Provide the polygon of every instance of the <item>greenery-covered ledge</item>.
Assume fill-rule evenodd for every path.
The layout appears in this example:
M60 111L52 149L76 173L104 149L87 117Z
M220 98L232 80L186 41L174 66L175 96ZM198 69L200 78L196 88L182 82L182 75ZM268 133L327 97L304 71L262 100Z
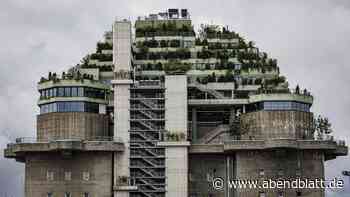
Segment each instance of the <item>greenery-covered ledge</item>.
M164 136L164 141L186 141L187 136L186 136L185 132L179 131L165 131Z
M61 76L60 76L55 73L51 73L50 71L47 78L43 77L42 77L38 83L38 89L40 90L49 88L53 87L66 86L70 86L93 87L101 89L111 89L108 85L96 80L94 80L93 75L86 74L82 74L77 70L71 70L67 72L63 72Z
M195 32L193 26L183 24L182 26L179 26L174 22L169 21L158 26L149 26L141 27L137 25L136 26L136 37L140 37L165 36L172 36L176 35L189 36L195 36Z
M163 66L165 67L163 68L167 75L168 74L183 74L187 72L187 71L191 69L191 64L185 63L183 63L177 60L171 60Z
M160 142L158 142L158 146L162 146L166 147L173 146L189 146L191 142L187 141L187 136L185 132L183 131L165 131L164 136L164 141Z

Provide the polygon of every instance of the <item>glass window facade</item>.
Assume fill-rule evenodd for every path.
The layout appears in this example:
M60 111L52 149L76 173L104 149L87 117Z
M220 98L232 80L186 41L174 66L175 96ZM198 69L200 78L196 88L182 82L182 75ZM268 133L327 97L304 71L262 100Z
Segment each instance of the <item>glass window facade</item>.
M41 105L40 108L40 114L50 113L55 112L82 112L99 113L99 104L97 103L86 102L74 101L71 101L67 102L55 102L47 104Z
M40 91L40 99L46 99L54 97L86 97L100 99L105 99L106 97L106 90L94 88L86 87L57 87L55 88L45 89Z
M299 111L310 112L310 104L303 103L292 101L264 101L266 102L261 102L252 104L248 106L247 111L250 112L258 111L262 110L269 111Z
M309 112L310 110L310 105L308 104L298 102L288 101L269 101L267 102L263 102L263 109L266 110L285 110L298 111L302 111Z
M73 97L77 97L78 95L78 88L76 87L72 87L71 90L71 96Z

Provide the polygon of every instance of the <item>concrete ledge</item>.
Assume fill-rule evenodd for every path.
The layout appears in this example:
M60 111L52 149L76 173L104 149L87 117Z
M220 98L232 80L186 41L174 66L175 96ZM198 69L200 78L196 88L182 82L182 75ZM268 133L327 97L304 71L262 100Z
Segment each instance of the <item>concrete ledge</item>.
M119 185L121 186L113 186L113 191L137 191L138 189L138 187L136 186L123 186Z
M60 102L65 101L63 102L74 101L79 101L90 102L102 104L108 104L108 100L100 99L91 98L85 97L51 97L53 98L45 99L39 99L37 103L39 105L45 104L48 103L56 102Z
M133 84L133 81L129 79L120 79L118 80L111 80L111 83L114 85L121 85L126 84L124 85Z
M64 87L68 86L68 87L72 86L87 87L91 87L96 88L109 90L110 89L109 85L102 83L99 81L92 80L86 79L81 80L67 79L60 79L60 80L55 82L52 80L43 82L38 84L38 90L40 90L55 87Z
M191 144L190 148L189 149L189 153L192 154L215 154L224 153L224 144Z
M243 140L229 141L224 143L224 147L225 151L235 150L256 149L262 149L283 148L306 149L314 149L335 150L340 146L334 141L327 141L305 140L283 139L277 139L273 140Z
M25 155L36 152L46 152L69 151L80 151L84 152L89 151L93 151L116 152L121 152L125 150L124 142L112 141L81 141L77 140L75 141L71 140L69 141L60 141L44 142L28 143L24 143L8 144L7 148L4 151L4 156L7 158L17 158L15 159L25 158Z
M191 144L189 151L190 154L210 154L214 153L219 154L234 152L245 150L262 150L273 149L286 148L290 149L313 150L320 150L324 151L327 157L332 158L336 156L346 156L348 153L348 147L337 144L335 141L326 141L306 140L284 139L277 139L273 140L242 140L228 141L221 144Z
M173 147L186 146L190 146L190 142L186 141L165 141L163 142L158 142L157 145L163 147Z
M314 97L300 94L284 93L286 94L279 93L281 94L265 94L251 95L249 98L249 102L252 103L263 101L294 101L311 104L313 103L313 98Z
M238 105L249 104L249 103L248 99L189 99L188 101L188 105L193 106L211 105L216 105L220 106L229 105Z

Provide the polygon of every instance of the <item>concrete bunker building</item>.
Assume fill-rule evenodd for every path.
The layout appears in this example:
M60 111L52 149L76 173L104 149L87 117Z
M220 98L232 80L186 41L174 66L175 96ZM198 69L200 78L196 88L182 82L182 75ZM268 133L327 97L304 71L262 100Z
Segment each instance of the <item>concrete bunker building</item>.
M32 197L181 197L258 197L272 196L285 197L325 197L325 190L291 189L278 190L244 189L231 190L226 186L221 190L216 190L210 185L214 177L222 177L225 181L235 179L324 178L324 162L347 154L348 150L343 141L336 141L326 132L316 130L314 114L310 110L314 97L306 90L289 88L285 77L281 76L277 62L250 42L245 41L239 34L227 28L213 25L202 25L200 32L195 32L188 9L170 9L160 13L137 18L134 32L130 20L114 21L112 31L106 31L103 41L98 42L96 52L83 58L82 63L61 74L49 73L49 77L42 77L38 84L40 113L37 117L37 132L35 138L19 138L5 149L5 157L25 163L25 197Z

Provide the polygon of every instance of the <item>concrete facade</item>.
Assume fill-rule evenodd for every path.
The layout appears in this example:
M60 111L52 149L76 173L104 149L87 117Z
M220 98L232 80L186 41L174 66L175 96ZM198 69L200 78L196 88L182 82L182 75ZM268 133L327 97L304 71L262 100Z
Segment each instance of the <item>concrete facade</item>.
M108 127L109 122L109 118L107 115L81 112L65 112L61 113L57 111L56 113L42 114L37 116L37 135L38 141L44 141L62 139L100 139L107 138L112 135Z
M193 154L189 156L189 196L206 196L221 197L225 197L227 192L226 188L222 190L216 190L211 186L213 179L218 177L223 178L224 181L227 181L227 169L226 164L225 155L213 154L208 153L206 154Z
M277 138L288 139L313 139L313 113L308 112L292 111L259 111L257 112L252 112L241 115L241 121L242 139L253 139L257 140L264 139L273 139Z
M177 133L182 132L187 133L187 95L187 79L186 75L171 75L165 77L165 99L166 97L165 108L167 109L165 115L166 122L165 127L166 130Z
M188 194L188 186L189 188L188 181L189 167L188 152L188 148L190 145L190 143L186 141L180 141L176 142L161 142L157 145L165 147L165 155L166 157L165 162L166 168L165 172L166 176L166 197L170 197L187 196Z
M122 139L125 143L126 150L123 153L114 153L114 167L113 165L114 181L113 187L114 189L114 197L129 197L129 189L133 190L136 188L122 187L123 186L129 186L131 182L127 183L121 179L130 180L130 172L129 168L130 164L130 137L129 133L130 127L129 119L130 115L130 93L129 89L131 84L130 76L131 60L131 23L127 21L116 21L113 26L113 58L115 78L112 82L114 91L114 137Z
M278 150L254 151L237 152L234 169L236 179L245 180L270 180L268 179L276 180L280 179L285 180L294 180L298 178L313 180L317 178L320 179L324 179L324 156L323 152L310 150L306 151L297 151L293 150L277 149ZM259 196L259 193L265 193L266 196L276 196L280 193L284 196L298 196L298 191L301 196L320 197L324 196L324 190L320 189L303 190L301 189L256 189L238 189L233 192L237 195L235 196L246 197L254 197Z
M50 193L54 196L64 196L68 193L72 196L93 196L110 197L112 194L111 187L112 189L112 174L110 173L112 168L112 153L103 153L94 152L90 153L74 153L71 155L63 155L52 153L48 154L42 153L31 154L26 158L25 193L25 197L47 197Z
M188 131L187 126L188 126L187 121L187 77L184 75L173 75L171 76L166 76L165 81L165 99L166 97L165 106L166 110L165 115L166 122L165 123L165 129L170 132L175 133L182 133L186 136L188 136L187 131ZM166 166L166 197L170 197L185 196L188 194L188 148L189 144L183 144L180 142L175 142L174 146L170 144L165 148L165 154L166 158L165 162Z

